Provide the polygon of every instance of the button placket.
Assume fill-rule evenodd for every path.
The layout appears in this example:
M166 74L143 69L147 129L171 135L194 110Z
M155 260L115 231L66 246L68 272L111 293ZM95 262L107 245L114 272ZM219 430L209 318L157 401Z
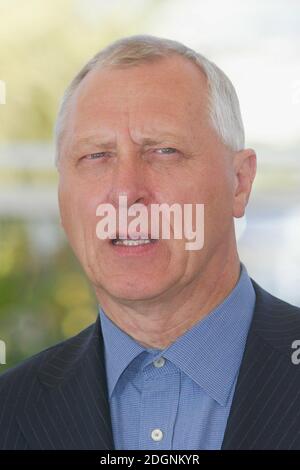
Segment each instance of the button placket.
M153 364L156 368L160 368L164 366L166 361L165 358L161 357L159 358L154 361L153 360Z
M162 440L164 435L161 429L157 428L152 430L151 435L152 440L157 442Z
M156 355L157 359L149 362L144 369L145 378L141 398L140 431L139 448L152 450L159 449L171 449L172 439L178 406L180 381L179 372L174 365L167 361L164 357Z

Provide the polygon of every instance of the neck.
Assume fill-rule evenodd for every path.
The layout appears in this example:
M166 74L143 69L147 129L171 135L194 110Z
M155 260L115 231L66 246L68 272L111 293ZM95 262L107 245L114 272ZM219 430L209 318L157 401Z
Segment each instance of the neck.
M160 300L149 302L135 301L131 304L124 305L105 295L97 295L99 303L109 318L121 329L145 347L163 349L167 347L220 304L233 289L238 281L240 273L240 262L236 251L216 267L212 261L197 279L179 289L165 301Z

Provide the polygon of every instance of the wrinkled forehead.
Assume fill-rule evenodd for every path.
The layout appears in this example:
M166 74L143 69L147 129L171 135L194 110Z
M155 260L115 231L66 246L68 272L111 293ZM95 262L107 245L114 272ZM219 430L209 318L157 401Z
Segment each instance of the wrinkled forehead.
M186 59L177 56L170 58L165 58L158 61L127 67L97 67L91 71L87 75L78 86L70 100L68 111L68 120L75 130L86 123L90 123L96 119L115 123L117 119L137 119L141 124L145 119L166 122L177 121L180 126L188 122L207 114L207 87L206 78L200 68Z

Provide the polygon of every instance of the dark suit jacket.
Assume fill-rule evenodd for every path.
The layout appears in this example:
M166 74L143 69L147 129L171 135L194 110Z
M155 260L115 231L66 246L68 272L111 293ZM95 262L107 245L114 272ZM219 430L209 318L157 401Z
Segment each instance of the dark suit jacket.
M42 352L3 374L0 378L0 449L83 449L110 450L114 449L106 380L103 339L98 315L97 321L78 335ZM300 366L294 365L291 360L291 344L296 339L300 339L300 309L282 301L268 293L252 280L256 293L256 304L252 323L249 332L232 405L221 449L300 449Z

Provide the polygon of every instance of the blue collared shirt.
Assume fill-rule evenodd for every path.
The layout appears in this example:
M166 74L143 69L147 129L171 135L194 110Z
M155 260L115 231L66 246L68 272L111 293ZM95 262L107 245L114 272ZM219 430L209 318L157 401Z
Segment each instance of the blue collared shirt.
M245 267L241 262L240 278L235 287L223 302L165 349L161 350L144 347L112 322L100 307L101 325L104 339L106 368L113 434L116 449L129 450L135 449L152 450L185 450L220 449L222 443L247 336L255 304L255 292Z

